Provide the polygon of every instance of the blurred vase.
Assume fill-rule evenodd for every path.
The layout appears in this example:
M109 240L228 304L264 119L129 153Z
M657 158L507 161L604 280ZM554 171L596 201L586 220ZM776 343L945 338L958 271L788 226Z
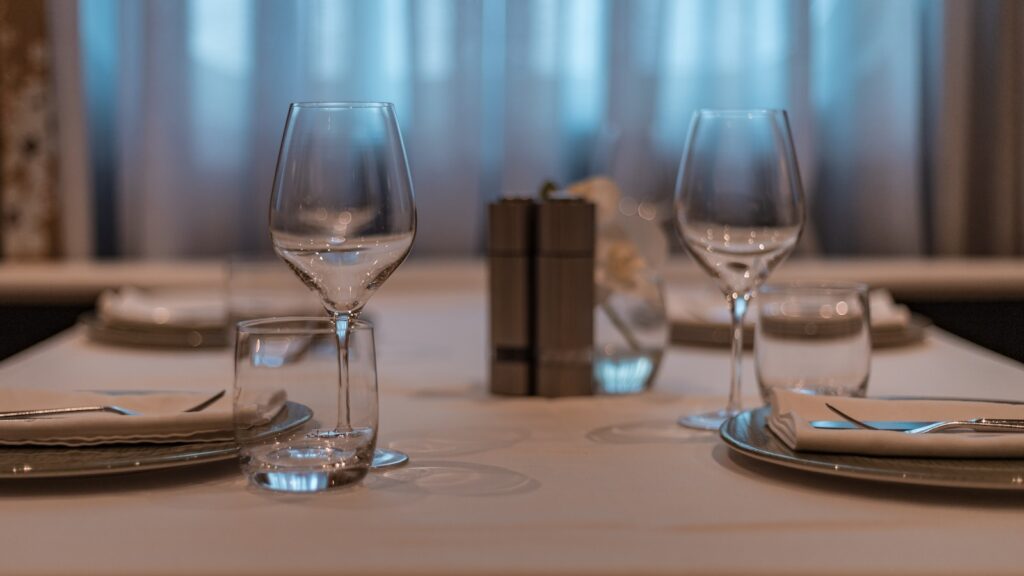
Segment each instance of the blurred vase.
M595 315L594 378L598 394L629 394L645 391L652 385L662 358L668 337L668 325L664 300L662 270L668 254L667 238L658 223L656 211L622 195L616 185L608 179L598 177L575 184L566 189L569 194L587 199L596 204L598 222L595 270L596 300Z

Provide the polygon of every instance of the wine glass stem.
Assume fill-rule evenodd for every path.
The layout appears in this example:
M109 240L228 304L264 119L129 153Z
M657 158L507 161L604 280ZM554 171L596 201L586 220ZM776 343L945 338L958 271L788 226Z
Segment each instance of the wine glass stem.
M348 342L350 334L351 315L337 312L334 317L338 351L338 376L339 380L338 393L338 406L337 411L338 419L337 432L348 432L352 431L349 395L349 377Z
M742 371L742 364L744 328L744 320L751 296L750 292L737 293L733 292L726 296L730 307L732 326L732 362L729 395L726 410L729 414L737 414L740 410L740 387Z

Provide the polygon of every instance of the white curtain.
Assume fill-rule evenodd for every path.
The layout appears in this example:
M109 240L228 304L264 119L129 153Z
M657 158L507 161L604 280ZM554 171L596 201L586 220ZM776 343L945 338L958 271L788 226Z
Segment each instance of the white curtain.
M923 88L926 43L925 12L922 3L879 0L828 0L811 3L812 109L817 120L812 157L818 170L813 180L808 182L815 195L812 213L821 247L827 253L863 254L914 253L924 252L924 214L922 207L923 112L927 102Z
M916 253L924 250L921 182L924 46L929 31L922 2L812 0L298 0L79 0L80 49L89 107L98 250L129 256L156 257L211 255L267 249L266 212L277 148L288 102L303 100L387 100L395 103L413 171L421 225L413 254L469 254L481 251L486 203L500 195L533 193L546 178L564 183L600 172L612 175L628 194L667 209L691 113L697 107L768 107L789 109L806 187L813 201L812 240L831 252Z

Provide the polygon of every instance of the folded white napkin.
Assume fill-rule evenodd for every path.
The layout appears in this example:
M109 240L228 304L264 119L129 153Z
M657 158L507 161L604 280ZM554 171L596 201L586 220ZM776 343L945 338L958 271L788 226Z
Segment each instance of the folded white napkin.
M697 323L727 327L731 322L727 305L721 293L707 288L694 286L674 289L667 292L666 297L669 313L673 320L689 323ZM912 315L907 307L894 301L890 292L883 289L876 289L869 292L869 303L871 314L871 326L872 330L900 329L906 327ZM756 321L758 315L753 310L745 316L745 325L752 327ZM756 308L756 297L753 304Z
M97 313L100 319L110 324L127 324L197 329L222 327L227 323L227 308L222 290L180 289L142 290L130 287L124 287L116 291L108 290L102 293L97 302Z
M125 325L151 328L214 329L226 326L230 317L243 319L275 316L324 315L324 309L317 294L305 288L293 276L292 283L298 286L269 283L240 287L231 287L227 294L224 289L210 288L206 289L194 288L185 289L171 288L144 290L128 287L103 292L97 300L97 316L109 325Z
M104 394L98 393L5 388L0 390L0 411L10 411L87 406L114 405L139 412L135 417L102 412L42 417L29 420L0 420L0 445L47 445L80 446L114 443L156 443L211 442L233 439L234 424L231 398L228 394L200 412L184 412L212 395L207 392ZM255 398L240 410L240 421L252 427L268 422L280 411L285 401L285 392L280 391Z
M973 458L1007 457L1024 458L1024 433L994 433L954 432L911 435L900 432L856 429L848 430L815 429L809 422L817 420L843 420L824 406L827 402L860 420L934 421L983 417L1024 419L1024 405L989 402L946 400L889 400L807 395L788 390L776 389L773 394L772 408L767 425L790 449L801 451L841 453L888 456Z

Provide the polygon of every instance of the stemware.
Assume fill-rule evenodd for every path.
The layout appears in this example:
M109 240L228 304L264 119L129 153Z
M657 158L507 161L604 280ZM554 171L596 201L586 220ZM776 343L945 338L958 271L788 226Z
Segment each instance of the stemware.
M676 185L675 208L677 229L687 250L708 274L715 278L729 305L732 325L732 353L729 397L725 409L683 416L679 421L680 425L701 429L718 429L723 422L740 411L740 385L743 344L743 321L754 291L795 247L803 227L805 209L801 181L786 112L781 110L697 110L692 119Z
M350 433L348 419L342 407L347 406L348 382L347 342L350 325L376 291L408 256L416 232L416 215L412 183L405 151L393 106L384 102L291 103L279 152L270 207L270 230L275 251L307 286L319 293L322 303L335 321L339 353L339 425L334 434ZM402 453L377 449L373 467L399 464L409 459Z

